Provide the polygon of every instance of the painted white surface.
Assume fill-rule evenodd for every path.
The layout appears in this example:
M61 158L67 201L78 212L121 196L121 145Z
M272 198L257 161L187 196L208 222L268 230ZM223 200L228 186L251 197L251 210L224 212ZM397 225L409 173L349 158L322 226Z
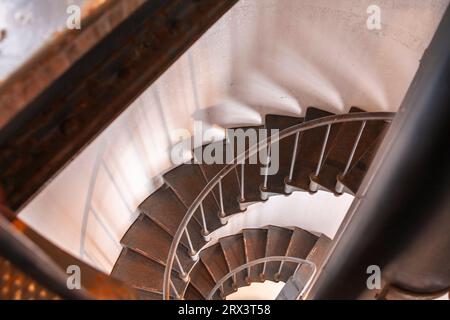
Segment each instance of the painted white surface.
M353 104L370 110L397 110L449 0L340 0L242 0L219 21L185 54L146 91L107 129L51 182L20 214L21 218L65 249L105 271L110 271L120 251L119 240L134 219L136 206L161 185L161 175L172 167L169 157L170 147L179 140L174 133L176 128L185 128L192 133L194 120L201 120L207 124L228 127L246 124L260 124L267 113L303 115L307 106L314 105L336 112L345 112ZM311 197L299 194L289 198L273 198L265 205L258 205L250 209L245 218L250 225L273 223L292 224L291 218L304 227L332 236L351 199L317 195ZM376 3L381 7L382 30L372 32L366 28L367 6ZM232 221L227 228L234 228Z
M278 295L282 289L285 283L281 281L277 283L270 281L266 281L263 283L253 283L249 286L240 288L234 293L228 296L227 296L226 300L274 300Z

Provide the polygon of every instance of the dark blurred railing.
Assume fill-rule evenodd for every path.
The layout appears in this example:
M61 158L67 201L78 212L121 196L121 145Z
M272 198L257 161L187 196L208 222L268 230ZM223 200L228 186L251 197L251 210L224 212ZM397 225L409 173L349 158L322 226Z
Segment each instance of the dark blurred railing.
M32 279L38 284L63 299L135 299L137 295L134 289L83 262L62 250L47 240L21 221L17 219L11 223L0 214L0 257L4 257L8 265L11 264L22 271L24 275ZM79 272L81 288L77 289L70 289L68 285L68 280L72 273L68 271L70 266L76 266Z

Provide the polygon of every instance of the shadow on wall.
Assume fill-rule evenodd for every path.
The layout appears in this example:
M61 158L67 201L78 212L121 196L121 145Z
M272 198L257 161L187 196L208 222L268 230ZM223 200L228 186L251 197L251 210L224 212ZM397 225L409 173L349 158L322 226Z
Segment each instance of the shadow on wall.
M391 6L381 6L383 17L381 30L369 30L366 25L368 15L366 11L370 1L350 2L346 5L320 1L271 1L267 0L254 7L255 11L234 10L229 13L226 27L230 35L230 77L227 97L222 102L192 114L192 118L218 124L222 126L261 124L256 121L256 113L260 114L262 119L265 114L274 113L302 116L308 106L317 106L331 112L340 113L346 112L352 106L359 106L369 111L395 111L400 104L419 63L420 58L428 42L429 31L412 34L412 30L405 30L403 24L408 25L414 17L414 13L420 13L430 6L416 1L406 8L390 11ZM243 1L241 7L252 7L253 1ZM421 19L429 19L434 10L428 10ZM236 120L236 109L244 110Z

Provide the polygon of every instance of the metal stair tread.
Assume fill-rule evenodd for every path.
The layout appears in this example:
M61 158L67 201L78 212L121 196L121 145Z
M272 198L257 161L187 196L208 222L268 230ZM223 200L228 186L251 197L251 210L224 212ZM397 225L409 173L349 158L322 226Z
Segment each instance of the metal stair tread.
M345 177L341 179L342 183L346 186L348 191L354 195L358 190L367 171L376 153L381 142L389 127L389 123L383 122L378 130L380 130L376 138L370 144L362 154L361 156L354 161Z
M215 281L214 280L201 260L197 262L195 267L192 271L190 275L190 284L192 284L203 297L205 300L208 296L208 295L215 285ZM214 295L215 299L219 297L217 291Z
M322 147L327 130L326 126L303 131L300 135L293 175L291 181L288 181L288 184L304 191L309 191L310 180L310 176L314 174L318 164ZM306 112L305 118L305 122L332 115L334 114L314 107L309 107ZM326 147L325 153L326 155L335 138L341 124L333 124L331 128Z
M121 253L111 273L112 276L127 283L135 287L146 289L150 291L155 291L162 292L163 288L163 278L165 267L160 264L141 255L131 250L124 248ZM172 275L172 280L177 290L184 290L184 283L176 275Z
M294 228L288 248L285 256L295 257L303 259L307 259L306 258L318 240L317 236L311 233L299 228ZM280 281L286 282L294 273L297 268L297 264L290 262L284 263L280 273Z
M267 257L274 256L285 256L290 243L293 231L287 228L285 228L271 225L267 227L268 231L267 236L265 256ZM266 280L276 281L275 275L279 272L280 262L267 262L265 267L264 274Z
M257 163L249 163L249 159L246 160L244 166L244 201L241 203L252 203L262 201L260 190L260 186L263 180L263 176L261 174L261 163L258 155ZM235 130L241 129L245 132L248 130L258 130L264 128L264 126L253 126L249 127L245 127L233 128ZM239 183L242 184L241 171L241 165L237 165L237 170L239 178ZM238 155L237 143L235 141L234 145L235 147L234 154ZM245 150L251 147L246 138L245 146ZM259 136L257 133L257 141L259 141Z
M209 247L202 251L200 259L204 264L209 273L216 283L220 281L229 271L227 263L223 252L220 243L218 243ZM226 281L225 281L221 290L223 289L223 293L225 296L233 292L232 282L230 278Z
M243 229L244 242L246 255L246 262L253 261L265 257L266 244L267 238L267 229ZM262 282L261 275L263 271L263 265L259 264L254 266L250 268L250 273L249 278L252 282L256 281L258 282Z
M146 216L141 214L130 227L121 240L121 244L124 246L160 263L160 264L165 265L173 238L165 231L150 219ZM179 246L177 253L179 259L185 272L189 271L195 262L189 257L187 248L183 246ZM177 272L181 271L175 263L174 268Z
M234 235L225 237L220 239L219 241L223 251L225 259L227 263L229 270L231 271L246 263L244 244L243 237L242 233ZM236 287L237 288L248 285L246 278L247 276L247 272L248 271L244 270L237 273L233 281Z
M335 140L329 151L326 155L324 161L320 174L315 181L324 189L334 193L337 180L337 176L343 173L361 128L362 128L362 122L349 122L342 124ZM363 155L370 146L373 141L377 140L377 137L381 134L382 130L385 125L385 121L368 121L363 129L360 140L359 140L352 160L350 164L350 169L354 163ZM360 108L352 107L349 113L360 112L366 112Z
M230 172L221 180L223 193L222 191L224 211L226 217L230 216L244 211L240 209L238 200L240 193L240 187L236 169L236 168ZM210 181L226 166L227 162L226 153L231 152L230 145L224 140L220 141L214 142L195 149L194 150L195 159L199 159L199 152L204 152L205 148L213 148L216 146L224 148L223 157L220 158L214 154L216 160L220 160L220 163L215 163L209 164L205 163L204 159L202 156L203 162L199 166L204 175L206 181ZM217 185L213 191L216 201L220 205L220 195L219 186Z
M150 219L156 223L173 237L176 233L180 224L186 213L186 209L172 190L166 186L163 186L148 197L139 207L140 211L147 215ZM194 218L188 223L188 231L194 246L196 250L200 249L206 243L201 235L201 227ZM189 248L188 242L185 235L182 235L182 244L187 248Z
M267 181L267 188L263 190L270 193L286 194L284 180L289 174L290 165L292 154L292 147L295 141L295 136L291 136L283 139L278 143L279 157L278 156L279 164L278 172L274 175L269 175ZM266 129L278 129L281 131L289 127L302 123L305 118L268 114L265 118L265 125Z
M199 165L190 163L186 163L178 166L163 175L163 179L167 184L175 193L186 208L189 208L205 186L207 184ZM208 231L211 232L221 227L222 225L218 217L219 208L212 194L208 194L202 203ZM199 206L194 215L194 216L200 225L203 225L202 222L201 210Z
M189 284L186 290L185 295L185 300L204 300L204 298L201 294L195 287L190 284Z

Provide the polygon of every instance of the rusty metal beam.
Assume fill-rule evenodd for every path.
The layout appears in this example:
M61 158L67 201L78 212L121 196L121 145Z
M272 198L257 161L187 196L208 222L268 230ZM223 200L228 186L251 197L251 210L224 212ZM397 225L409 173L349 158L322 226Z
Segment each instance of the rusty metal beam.
M215 22L237 2L237 0L154 0L146 2L72 66L60 77L28 104L0 130L0 186L4 189L8 205L15 211L22 207L60 170L119 115L133 100L155 80Z
M15 52L11 57L13 61L8 65L13 69L0 72L0 129L10 121L42 92L115 28L140 7L147 0L75 0L71 3L78 5L85 4L82 8L81 30L71 30L62 28L64 18L66 3L44 0L37 3L33 0L24 0L6 4L0 4L0 10L5 10L5 16L13 16L18 12L24 11L39 17L39 19L29 19L24 28L18 28L16 23L6 21L4 41L5 51ZM24 33L36 32L36 37L24 41L20 41ZM47 40L46 34L51 34L51 40ZM26 61L21 65L16 65L22 61Z

